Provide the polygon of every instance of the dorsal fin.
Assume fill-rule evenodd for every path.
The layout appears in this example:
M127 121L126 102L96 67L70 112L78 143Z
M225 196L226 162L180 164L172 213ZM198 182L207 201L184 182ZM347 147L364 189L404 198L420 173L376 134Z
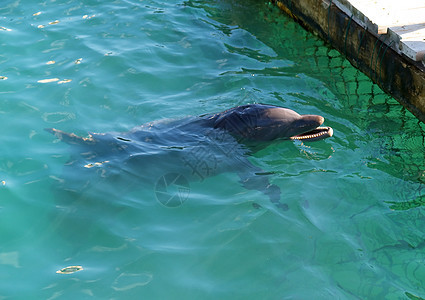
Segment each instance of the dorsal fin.
M96 141L90 133L88 137L82 137L77 135L73 133L69 133L53 128L46 128L45 130L53 134L59 139L69 144L88 145L97 143L96 142Z

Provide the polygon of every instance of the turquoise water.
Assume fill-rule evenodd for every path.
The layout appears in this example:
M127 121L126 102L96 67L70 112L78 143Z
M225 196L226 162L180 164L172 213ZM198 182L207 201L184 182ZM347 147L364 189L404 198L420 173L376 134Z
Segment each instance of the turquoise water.
M5 1L0 9L0 77L1 154L0 161L0 299L212 299L416 299L425 298L424 211L424 126L336 52L264 1L135 1ZM251 163L270 173L268 180L282 189L281 201L288 205L288 211L277 209L261 191L244 189L236 172L230 172L187 183L188 191L173 191L186 200L172 209L158 202L158 184L129 186L125 183L135 178L118 168L116 176L105 177L103 161L88 168L82 165L70 168L74 149L43 130L52 127L82 135L92 132L126 131L145 122L218 112L235 105L258 102L288 107L304 114L320 114L334 130L334 138L307 144L284 142L272 145L250 157ZM58 275L57 271L70 266L82 266L82 271ZM151 171L140 165L140 173L149 178Z

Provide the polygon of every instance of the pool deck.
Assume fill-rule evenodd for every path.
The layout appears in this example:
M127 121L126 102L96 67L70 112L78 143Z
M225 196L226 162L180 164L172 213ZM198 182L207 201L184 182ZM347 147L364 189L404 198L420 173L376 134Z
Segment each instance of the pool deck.
M352 64L367 75L385 91L390 94L415 115L420 121L425 122L425 0L315 0L272 0L276 5L292 17L307 29L316 33L347 57Z

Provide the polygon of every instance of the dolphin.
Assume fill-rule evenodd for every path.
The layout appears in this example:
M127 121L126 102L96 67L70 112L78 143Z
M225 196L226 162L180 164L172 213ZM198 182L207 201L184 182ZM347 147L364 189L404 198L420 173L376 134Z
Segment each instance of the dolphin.
M129 186L142 185L162 187L161 182L169 180L180 183L180 187L188 186L187 182L196 180L200 181L223 172L236 172L240 176L241 182L245 188L262 191L279 209L287 210L288 206L280 201L280 187L270 183L267 172L252 164L248 159L249 155L265 147L273 142L284 140L317 141L333 136L332 127L322 127L324 117L317 115L301 115L290 109L266 104L250 104L231 108L222 112L189 117L183 119L152 122L134 128L128 132L90 133L86 138L53 128L45 129L63 141L77 146L77 153L66 166L73 168L73 174L78 170L78 176L72 176L74 182L80 181L80 188L70 187L78 192L94 184L93 176L109 178L115 182L120 180ZM170 207L178 205L168 203Z

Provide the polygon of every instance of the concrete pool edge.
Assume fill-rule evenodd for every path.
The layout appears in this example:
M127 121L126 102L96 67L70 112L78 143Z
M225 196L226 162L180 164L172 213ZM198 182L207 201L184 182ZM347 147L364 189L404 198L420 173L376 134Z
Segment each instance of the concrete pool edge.
M354 66L367 75L370 79L381 87L386 92L392 96L417 117L421 121L425 123L425 66L423 61L413 61L396 49L400 46L390 34L378 34L378 27L374 31L373 23L355 16L358 12L344 10L338 1L326 0L272 0L281 10L285 12L307 29L316 33L344 55ZM350 17L347 13L351 13Z

